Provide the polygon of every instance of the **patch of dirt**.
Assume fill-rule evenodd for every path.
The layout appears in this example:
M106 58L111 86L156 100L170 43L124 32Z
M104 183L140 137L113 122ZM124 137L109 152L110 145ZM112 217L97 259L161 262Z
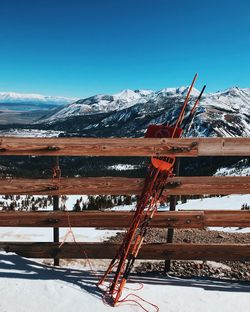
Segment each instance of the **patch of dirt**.
M173 276L190 278L193 277L209 277L223 279L227 278L229 279L250 281L250 262L228 261L219 262L209 261L177 261L173 260L171 263L171 267L168 273ZM174 229L174 243L197 243L208 244L212 243L221 244L250 244L250 233L228 233L220 231L214 231L203 229ZM139 261L139 265L136 266L134 270L138 274L149 272L159 273L160 272L164 272L165 265L165 261ZM167 229L157 229L149 229L144 241L146 243L161 243L166 242L167 233ZM119 232L116 236L110 238L107 242L118 243L122 241L124 234Z

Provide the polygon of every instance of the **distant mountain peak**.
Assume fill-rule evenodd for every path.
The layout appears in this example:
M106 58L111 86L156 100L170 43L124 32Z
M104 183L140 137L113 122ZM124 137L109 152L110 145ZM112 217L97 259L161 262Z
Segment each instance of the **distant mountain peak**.
M118 112L126 109L126 110L139 105L141 111L147 106L147 103L155 103L156 107L172 100L178 109L178 103L182 103L189 90L189 86L180 86L182 87L168 88L164 88L158 91L146 90L136 90L126 89L112 95L101 94L79 100L68 105L45 117L43 122L54 122L60 120L67 119L68 117L90 115L104 113ZM216 107L217 110L220 107L228 111L233 111L241 109L243 113L249 113L250 89L242 89L238 87L233 87L226 90L214 93L208 93L204 95L199 106L208 107ZM197 97L199 95L200 91L194 88L193 88L190 96Z
M157 92L160 94L164 94L166 96L182 96L187 95L189 88L189 86L183 86L179 87L170 87L164 88ZM193 88L191 92L191 95L196 96L198 96L200 92L200 91L194 88Z
M31 93L27 93L7 92L0 92L0 104L14 103L19 104L17 103L24 104L28 104L32 103L41 104L55 104L60 105L67 104L76 100L76 98L71 98L56 96L48 96L39 94Z

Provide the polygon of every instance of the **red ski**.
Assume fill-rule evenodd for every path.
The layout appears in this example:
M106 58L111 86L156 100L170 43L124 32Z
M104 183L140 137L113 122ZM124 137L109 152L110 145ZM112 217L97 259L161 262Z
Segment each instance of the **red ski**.
M153 217L156 212L165 186L169 177L173 175L173 168L175 161L175 157L170 156L168 157L152 157L148 175L145 180L142 193L136 207L136 210L132 219L128 230L125 235L122 243L115 256L104 275L98 283L98 287L105 282L108 275L115 270L114 276L108 286L108 292L114 304L118 303L122 292L144 239L148 228ZM189 89L181 111L175 124L173 127L165 125L150 125L147 130L145 137L148 138L177 138L181 137L183 130L181 126L183 121L187 104L194 84L197 78L197 74L196 74ZM192 117L205 88L205 86L197 99L191 112L188 118ZM188 122L184 122L186 127L187 123Z

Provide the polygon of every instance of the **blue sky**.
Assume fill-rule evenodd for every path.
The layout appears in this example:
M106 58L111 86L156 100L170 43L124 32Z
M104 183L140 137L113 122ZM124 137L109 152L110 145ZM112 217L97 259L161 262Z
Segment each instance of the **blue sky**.
M250 0L177 1L159 0L87 0L0 0L0 91L33 92L54 95L83 97L99 93L114 93L124 89L158 89L190 84L195 72L200 73L196 87L200 89L205 82L209 93L232 86L250 87Z

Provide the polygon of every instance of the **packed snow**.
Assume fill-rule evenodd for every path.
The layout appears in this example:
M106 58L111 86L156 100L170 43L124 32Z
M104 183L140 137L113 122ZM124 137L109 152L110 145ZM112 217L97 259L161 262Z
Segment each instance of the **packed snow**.
M21 312L34 311L41 312L54 311L52 312L103 311L140 312L144 310L134 302L127 302L121 303L115 308L103 303L103 293L95 286L102 273L98 269L93 262L94 270L92 271L83 267L83 265L74 265L70 264L57 268L35 261L20 257L11 253L8 254L0 252L0 290L1 294L0 309L1 312L12 312L17 311ZM143 274L139 276L131 274L130 278L127 284L127 288L123 291L122 298L131 293L149 302L147 303L138 298L132 296L127 299L134 299L150 312L156 311L156 308L149 304L153 304L159 308L159 311L180 312L196 312L200 311L209 312L232 312L245 312L249 310L250 298L248 294L250 290L250 284L223 280L212 280L199 278L193 279L183 279L167 276L147 275ZM144 287L140 290L135 290L140 288L142 282Z
M96 283L102 275L109 262L108 260L92 260L90 269L86 259L72 262L65 260L59 268L52 267L43 259L32 260L21 257L12 253L6 253L0 250L0 289L1 295L0 312L25 312L34 310L44 312L48 311L63 312L69 311L76 312L80 310L107 311L114 311L114 308L103 302L103 293L96 287ZM238 282L226 280L207 279L203 278L184 279L168 276L145 274L137 275L131 274L127 287L123 292L122 299L131 293L141 298L132 296L127 299L134 299L149 312L157 311L156 306L162 311L184 312L194 312L198 311L217 312L218 308L222 312L247 312L250 302L250 284L246 282ZM191 200L184 204L178 203L177 210L214 209L241 209L242 204L250 202L250 195L232 195L228 196ZM52 241L52 228L0 228L1 241ZM115 234L119 231L88 228L73 228L77 241L100 242ZM144 310L135 302L125 302L119 304L115 310L125 312L139 312ZM80 196L69 196L67 206L71 207ZM135 204L113 208L114 210L122 208L128 210L134 209ZM60 242L64 239L67 232L66 228L60 230ZM72 237L68 236L66 241L72 241ZM161 207L161 210L168 209L168 207Z

